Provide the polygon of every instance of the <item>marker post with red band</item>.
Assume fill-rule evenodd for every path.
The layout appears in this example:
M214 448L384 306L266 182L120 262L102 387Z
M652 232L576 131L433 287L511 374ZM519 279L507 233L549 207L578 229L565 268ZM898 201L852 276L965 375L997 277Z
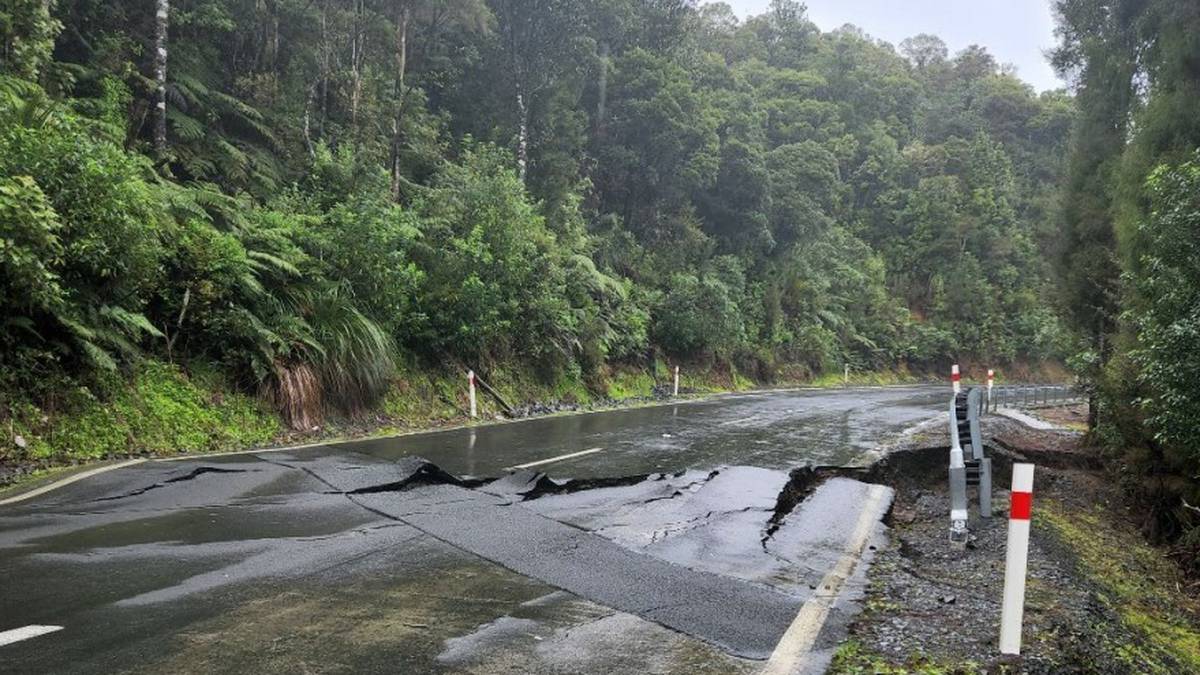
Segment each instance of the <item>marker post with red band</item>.
M961 389L960 381L961 379L960 369L958 364L953 364L951 372L951 378L954 394L959 394Z
M477 407L476 384L476 379L475 374L472 369L468 374L470 412L470 416L473 418L477 417Z
M1002 654L1020 655L1021 638L1030 528L1034 471L1034 464L1014 463L1012 473L1012 488L1001 621L1000 650Z

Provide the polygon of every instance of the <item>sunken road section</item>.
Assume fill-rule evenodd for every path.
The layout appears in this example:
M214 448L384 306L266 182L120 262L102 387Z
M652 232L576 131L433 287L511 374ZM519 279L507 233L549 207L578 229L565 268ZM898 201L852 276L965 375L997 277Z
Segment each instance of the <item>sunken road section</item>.
M354 548L400 550L415 531L510 570L591 601L663 625L745 659L767 660L825 574L844 554L845 539L861 509L853 508L871 486L845 477L737 466L698 471L557 482L540 472L521 470L493 480L461 479L418 457L390 461L355 453L312 450L147 467L126 479L114 474L72 491L64 500L19 508L37 527L0 531L0 547L102 523L133 521L147 514L236 502L251 494L270 498L263 506L272 522L287 524L289 535L238 543L219 536L182 547L168 542L99 548L77 553L37 553L38 559L85 563L103 558L182 552L230 554L249 546L251 559L113 602L117 607L168 603L200 590L236 582L267 555L274 574L303 574L306 569L329 569L339 555L357 557ZM325 536L309 535L302 511L275 511L311 502L310 508L342 508L371 522ZM876 519L882 518L892 497L889 490ZM13 526L23 518L15 513L7 519Z
M538 514L520 504L533 490L507 495L477 490L422 459L410 458L383 465L346 464L342 457L324 457L312 462L281 462L303 470L370 511L411 526L445 542L517 572L601 604L645 618L717 646L734 655L752 659L766 659L796 615L804 598L750 582L689 568L626 548L604 537ZM497 492L509 492L522 481L516 476L497 480ZM533 476L528 482L542 492L551 491L544 476Z

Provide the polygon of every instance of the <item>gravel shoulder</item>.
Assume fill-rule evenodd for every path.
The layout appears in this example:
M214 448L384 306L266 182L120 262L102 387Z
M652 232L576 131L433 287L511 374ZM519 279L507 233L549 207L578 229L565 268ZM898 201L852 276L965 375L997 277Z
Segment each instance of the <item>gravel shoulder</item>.
M947 539L949 502L946 486L946 434L938 428L922 434L893 452L872 470L875 479L896 487L889 546L879 553L870 571L864 607L830 668L832 673L948 673L1005 672L1052 673L1200 673L1200 602L1174 563L1140 536L1114 481L1109 480L1094 452L1082 447L1077 431L1036 431L1009 419L989 416L984 423L985 441L996 465L993 518L981 519L972 505L971 541L965 550L952 550ZM1011 465L1013 459L1037 464L1022 657L1001 660L997 647L1004 564ZM1054 422L1079 419L1079 410L1045 415Z

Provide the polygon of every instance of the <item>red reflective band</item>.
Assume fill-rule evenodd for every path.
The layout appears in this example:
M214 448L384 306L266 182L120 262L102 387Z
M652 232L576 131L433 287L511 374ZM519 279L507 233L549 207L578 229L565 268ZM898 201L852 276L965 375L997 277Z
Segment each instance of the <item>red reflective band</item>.
M1011 500L1010 519L1017 520L1029 520L1031 517L1032 497L1032 493L1028 492L1013 492L1011 496Z
M952 373L951 377L952 381L960 381L961 377L962 376L958 373Z

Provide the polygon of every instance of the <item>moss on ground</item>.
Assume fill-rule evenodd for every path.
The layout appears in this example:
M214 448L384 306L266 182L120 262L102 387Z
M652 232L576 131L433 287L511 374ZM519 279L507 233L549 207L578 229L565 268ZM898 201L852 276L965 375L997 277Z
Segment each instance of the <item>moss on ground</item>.
M656 382L652 374L642 370L618 369L609 376L607 386L607 397L614 400L621 400L633 398L643 398L652 396Z
M1118 660L1128 665L1132 671L1150 673L1200 672L1200 606L1195 599L1177 591L1184 581L1180 569L1159 550L1147 544L1137 531L1115 518L1105 507L1098 505L1090 509L1051 499L1042 499L1035 510L1034 526L1046 528L1065 543L1078 558L1080 570L1097 585L1099 600L1120 619L1140 640L1106 645Z
M44 466L119 456L231 450L261 445L276 437L281 428L277 416L254 397L230 392L218 382L201 377L188 378L179 367L149 361L141 365L127 384L114 387L112 395L103 401L83 387L66 393L59 409L46 411L28 402L12 403L8 412L11 435L0 448L0 460L33 463Z
M853 675L950 675L962 673L976 673L981 671L980 665L973 662L947 663L935 661L924 655L914 654L902 665L893 665L879 655L872 653L859 642L853 639L845 642L836 651L829 668L828 672L832 674Z

